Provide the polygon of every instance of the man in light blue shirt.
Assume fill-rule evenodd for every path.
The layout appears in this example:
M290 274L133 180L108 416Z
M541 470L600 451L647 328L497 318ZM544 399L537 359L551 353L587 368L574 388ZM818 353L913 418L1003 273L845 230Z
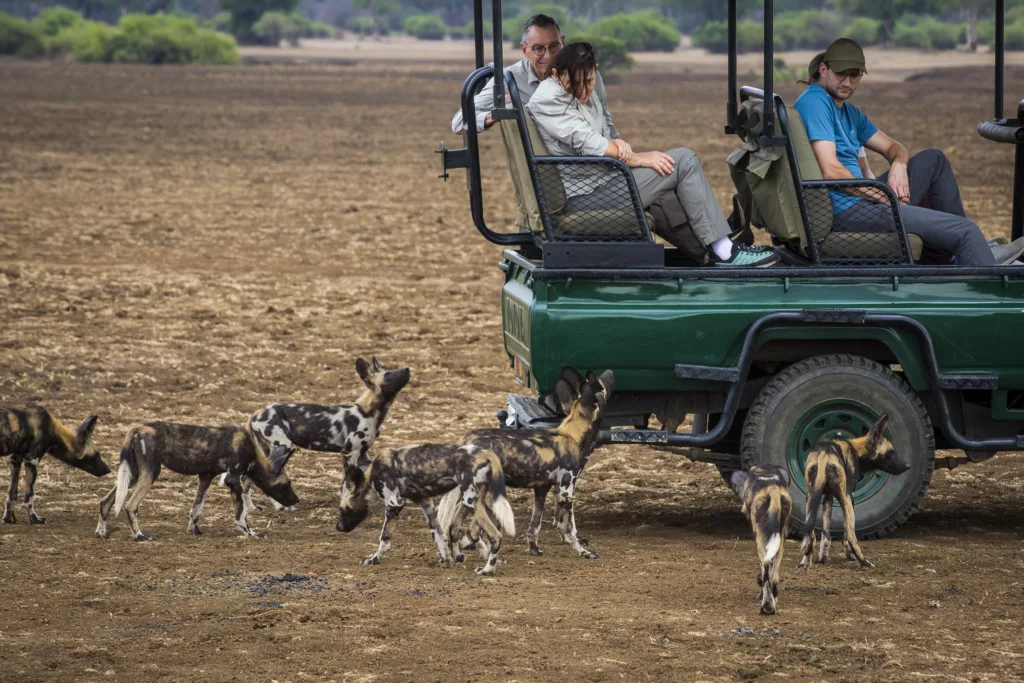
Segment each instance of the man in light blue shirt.
M900 211L907 233L919 235L926 244L952 254L958 266L1010 264L1024 252L1024 238L1012 244L990 248L978 226L966 217L953 171L941 150L926 150L910 158L907 149L878 129L865 114L848 102L866 71L863 50L851 39L840 38L830 45L820 66L818 81L807 88L794 105L803 120L823 177L828 180L864 178L856 156L861 146L881 154L890 163L890 170L877 178L892 188L901 203ZM887 197L876 189L862 187L833 192L834 230L842 232L890 232L895 230ZM917 206L926 200L931 208Z

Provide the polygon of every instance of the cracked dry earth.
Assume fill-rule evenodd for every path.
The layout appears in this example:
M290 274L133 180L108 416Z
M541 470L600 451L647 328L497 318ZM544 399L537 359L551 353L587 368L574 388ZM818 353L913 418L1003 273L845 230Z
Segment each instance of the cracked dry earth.
M19 505L19 523L0 527L0 679L7 681L256 680L260 681L635 680L1013 681L1023 679L1024 457L1004 454L979 465L938 473L918 513L891 537L864 545L876 568L862 572L841 561L798 574L795 543L788 541L779 616L759 617L754 599L755 550L737 506L712 467L639 447L608 447L597 452L577 490L578 524L601 559L577 560L545 525L542 558L524 555L522 537L508 542L496 577L481 579L467 566L440 569L423 519L412 509L398 526L391 555L378 567L357 565L376 546L381 510L350 535L334 531L340 466L333 456L302 452L288 466L302 501L295 512L264 511L252 517L265 542L236 536L225 490L215 486L207 503L203 537L184 534L195 481L165 471L142 507L142 522L154 543L132 543L122 517L107 542L92 537L99 497L113 485L47 460L41 469L37 505L50 524L30 528ZM98 413L97 440L111 465L129 426L151 419L234 424L273 399L347 403L360 391L352 364L360 354L413 367L412 380L396 402L377 447L456 438L473 427L488 426L514 384L501 344L499 251L472 231L461 176L441 185L432 148L441 137L458 147L447 126L466 67L435 72L416 64L186 68L95 66L1 60L0 84L0 405L40 402L70 423ZM1010 152L975 136L974 123L990 114L988 71L909 83L862 86L859 103L915 150L941 141L960 176L969 213L993 236L1009 223ZM717 79L639 71L608 90L619 127L638 149L689 144L699 152L724 206L730 194L724 159L734 142L719 134L724 91ZM508 224L513 212L495 138L487 138L485 158L497 164L485 181L491 225ZM512 492L520 530L528 520L527 496ZM1021 73L1013 73L1008 92L1020 92Z

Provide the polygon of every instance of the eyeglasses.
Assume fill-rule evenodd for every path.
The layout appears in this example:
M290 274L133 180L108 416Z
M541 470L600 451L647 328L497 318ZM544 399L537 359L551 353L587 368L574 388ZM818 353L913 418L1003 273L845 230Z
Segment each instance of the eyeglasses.
M553 55L558 53L562 49L562 44L560 43L553 43L547 46L541 45L534 45L529 47L530 51L535 55L539 57L543 55L547 52Z
M840 74L833 71L832 72L836 79L840 82L848 81L852 85L857 84L862 78L864 74L861 70L854 70L852 71L844 72Z

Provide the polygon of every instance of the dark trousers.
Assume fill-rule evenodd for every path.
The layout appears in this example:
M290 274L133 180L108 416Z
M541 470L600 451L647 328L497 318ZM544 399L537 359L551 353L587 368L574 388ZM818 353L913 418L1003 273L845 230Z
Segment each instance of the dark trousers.
M928 246L953 254L957 266L995 265L991 249L979 227L966 217L955 175L942 150L928 149L914 155L909 161L910 205L900 205L900 212L907 233L918 235ZM895 230L890 207L886 205L871 204L861 199L853 207L835 215L834 230L849 232L874 232ZM887 182L888 171L877 178L882 182ZM926 200L931 209L917 206Z

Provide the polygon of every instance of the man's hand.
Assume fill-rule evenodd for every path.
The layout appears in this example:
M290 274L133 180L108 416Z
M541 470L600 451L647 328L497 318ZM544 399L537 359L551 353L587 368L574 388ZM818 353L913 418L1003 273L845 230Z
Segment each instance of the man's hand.
M488 129L494 125L495 121L493 117L491 112L488 112L485 118L484 123L484 130Z
M636 166L649 168L655 170L658 174L663 176L672 173L674 168L674 161L672 157L660 151L653 151L644 153L634 154L633 159Z
M909 179L906 164L899 162L894 162L890 168L888 178L888 184L893 190L902 204L910 204L910 196Z
M615 140L617 151L617 158L628 165L634 154L630 145L625 141L621 139Z

